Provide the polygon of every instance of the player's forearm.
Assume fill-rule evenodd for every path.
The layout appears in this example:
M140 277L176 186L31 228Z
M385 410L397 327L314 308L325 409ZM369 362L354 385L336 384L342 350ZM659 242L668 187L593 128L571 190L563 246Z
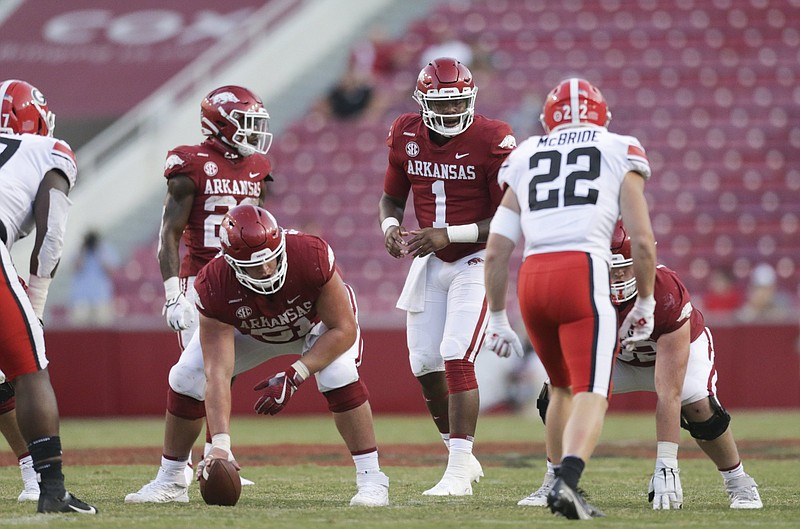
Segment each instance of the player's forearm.
M206 410L206 416L209 432L212 436L219 433L230 433L231 392L230 391L230 378L226 381L219 377L217 377L212 380L208 380L206 390L205 406Z
M660 394L656 406L656 436L658 441L663 441L675 443L680 443L680 416L681 408L680 397L667 397L663 398Z

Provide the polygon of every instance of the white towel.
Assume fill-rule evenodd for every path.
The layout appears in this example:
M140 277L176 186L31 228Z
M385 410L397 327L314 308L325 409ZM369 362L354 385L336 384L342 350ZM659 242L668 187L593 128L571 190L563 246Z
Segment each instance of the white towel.
M408 273L404 286L396 305L397 308L411 312L423 312L425 305L425 296L427 269L427 264L429 259L432 254L428 254L423 257L416 257L413 261Z

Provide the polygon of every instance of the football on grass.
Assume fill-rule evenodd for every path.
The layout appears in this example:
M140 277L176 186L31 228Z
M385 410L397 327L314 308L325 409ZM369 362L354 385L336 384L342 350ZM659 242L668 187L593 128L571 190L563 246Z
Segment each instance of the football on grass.
M222 459L213 459L209 465L203 471L199 480L201 496L207 505L235 506L241 494L241 480L239 474L233 462Z

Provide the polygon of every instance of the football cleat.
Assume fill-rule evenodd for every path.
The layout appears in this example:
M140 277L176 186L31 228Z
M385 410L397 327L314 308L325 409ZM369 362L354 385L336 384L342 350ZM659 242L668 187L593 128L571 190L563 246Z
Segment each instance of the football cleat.
M447 469L439 482L433 487L423 492L423 495L430 496L465 496L473 494L472 487L472 481L476 481L481 477L483 473L479 463L471 453L451 451L449 456ZM478 463L477 468L474 463Z
M605 517L603 513L588 503L580 492L572 489L561 478L557 478L553 484L553 486L547 497L547 505L554 514L561 515L569 519L578 520L589 520L595 517Z
M125 503L168 503L172 502L185 503L189 503L188 487L179 483L154 480L144 486L137 492L126 495L125 499Z
M37 511L39 513L67 513L90 514L97 514L98 510L93 506L88 504L77 498L67 491L64 497L59 499L53 496L40 495Z
M545 475L542 485L534 492L525 498L522 499L516 504L520 506L528 506L547 507L547 497L555 481L555 476L553 472L549 471Z
M375 507L386 506L390 503L388 494L389 488L389 478L382 472L376 472L372 473L357 474L357 481L358 493L350 500L350 506L356 506Z
M730 499L730 509L760 509L764 507L758 491L758 486L752 477L746 474L742 476L734 478L725 481L725 487Z

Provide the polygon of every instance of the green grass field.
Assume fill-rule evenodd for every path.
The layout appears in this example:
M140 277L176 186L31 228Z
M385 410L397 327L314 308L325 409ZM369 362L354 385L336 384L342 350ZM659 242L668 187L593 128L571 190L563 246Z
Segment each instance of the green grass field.
M419 494L438 480L446 462L445 450L427 417L378 417L376 423L383 469L391 478L391 507L375 509L349 508L348 503L355 490L354 469L329 417L236 418L233 426L234 454L239 446L244 475L257 483L244 489L238 506L231 508L206 506L193 485L189 504L125 505L122 498L155 477L160 451L163 421L156 419L126 420L63 420L62 429L68 487L80 497L96 504L102 512L97 517L34 515L35 506L15 502L21 486L17 468L11 464L0 468L0 527L143 528L161 529L223 527L271 529L276 528L489 528L548 527L572 523L551 515L547 509L515 506L517 501L539 486L544 471L543 430L537 418L507 415L481 417L475 451L487 473L471 497L448 499L425 497ZM759 511L731 511L720 478L712 463L701 455L685 432L680 451L685 504L682 511L652 511L646 499L647 484L653 467L653 415L610 415L596 457L589 462L582 483L593 503L606 512L608 518L592 520L595 527L719 527L794 528L800 526L800 412L733 412L733 427L747 471L758 481L765 508ZM274 465L268 457L270 446L297 454ZM96 455L103 464L70 465L70 456L83 462ZM4 445L3 462L14 462Z

